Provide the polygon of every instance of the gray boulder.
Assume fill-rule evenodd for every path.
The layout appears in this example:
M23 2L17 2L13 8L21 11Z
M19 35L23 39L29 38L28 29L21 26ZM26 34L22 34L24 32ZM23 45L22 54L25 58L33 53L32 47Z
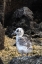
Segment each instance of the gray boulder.
M24 28L30 27L30 21L33 21L33 12L27 7L23 7L21 8L16 10L13 15L12 18L12 27L14 24L14 27L26 27ZM28 27L28 25L29 25L29 26Z
M15 30L16 28L21 27L24 29L25 34L28 34L28 35L33 35L32 37L34 38L37 38L37 37L39 38L39 37L42 37L42 32L41 31L42 31L42 22L41 21L39 21L36 19L36 20L34 20L35 17L33 17L33 12L28 7L22 7L22 8L21 7L14 12L11 19L10 24L12 25L7 27L6 33L9 37L12 37L11 33L13 32L13 30ZM37 12L36 15L38 17ZM34 16L35 16L35 13ZM41 14L40 14L41 15ZM39 18L38 19L39 19Z
M23 16L23 15L27 17L32 20L33 20L33 12L27 7L22 7L24 8L17 9L14 13L14 17L16 18L20 17L19 18Z
M11 60L9 64L42 64L42 56L32 56L28 57L15 57Z
M33 12L28 7L22 7L23 8L18 9L14 13L11 20L11 28L10 28L10 26L7 28L6 34L8 34L10 36L11 35L11 32L14 27L14 31L17 27L22 27L25 30L25 33L31 33L27 31L28 30L30 29L30 21L33 21ZM11 30L10 30L11 29Z

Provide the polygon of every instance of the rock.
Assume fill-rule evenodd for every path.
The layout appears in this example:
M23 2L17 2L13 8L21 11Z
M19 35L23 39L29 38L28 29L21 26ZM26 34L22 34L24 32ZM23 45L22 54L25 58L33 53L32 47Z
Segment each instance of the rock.
M8 0L4 3L6 3L5 6L6 4L5 9L5 20L4 24L5 22L4 26L7 27L8 24L8 26L12 23L10 21L13 13L14 11L21 8L25 6L30 8L31 10L32 6L32 4L36 1L32 0L20 0L19 1L17 0L18 1L14 0L10 1Z
M36 38L35 40L34 38L34 43L35 41L34 45L37 45L42 46L41 43L42 43L40 39Z
M40 36L41 35L36 34L32 35L32 38L40 38Z
M3 64L3 62L0 57L0 64Z
M32 31L34 32L34 35L32 35L32 38L38 38L36 37L41 38L42 38L42 32L40 31L36 31L38 30L34 31L36 30Z
M30 21L33 21L33 12L27 7L22 7L24 8L17 9L14 13L12 19L13 23L11 24L14 25L16 27L20 27L29 28L30 26ZM17 24L17 22L18 22L18 23Z
M13 13L15 14L13 14L15 18L19 18L23 16L23 15L27 17L29 18L27 19L33 20L33 13L28 7L24 7L19 9L18 9Z
M11 60L9 64L42 64L42 56L31 56L27 57L15 57Z
M4 40L5 32L1 23L0 21L0 50L4 48Z
M11 35L13 31L14 27L13 26L9 26L9 28L8 26L5 32L6 35L8 35L8 37L12 38L12 35Z
M18 1L15 0L11 1L12 6L11 4L12 10L15 10L21 7L26 6L30 8L31 8L33 3L37 1L38 0L18 0L20 1L16 0Z
M24 8L17 9L14 13L11 20L11 26L8 27L6 31L6 34L10 37L12 37L11 32L12 34L12 31L16 29L18 27L22 27L24 29L25 33L26 34L30 35L34 35L35 33L35 36L33 36L34 38L41 37L42 37L40 30L41 32L42 30L42 22L39 23L39 24L35 21L33 21L33 12L27 7L22 7ZM17 24L17 22L18 22L18 23ZM36 34L37 34L38 35L36 35Z
M10 36L13 29L12 27L14 27L14 31L17 27L21 27L26 31L24 32L29 34L30 32L27 31L27 28L29 31L30 27L30 21L33 21L33 12L27 7L23 7L21 8L16 10L13 15L11 21L11 26L8 27L6 33L7 31L8 36L9 34Z
M0 13L0 21L3 26L2 16Z
M42 31L42 21L39 25L39 30Z
M39 23L38 25L35 21L31 21L33 22L30 22L30 28L32 29L36 29L34 28L39 29Z
M42 32L41 31L38 33L41 38L42 38Z
M42 22L42 0L37 1L39 0L18 0L20 1L16 0L18 1L14 0L10 1L7 0L6 3L7 1L5 9L5 23L4 21L5 25L4 23L5 26L10 26L12 22L10 22L12 16L14 11L21 8L25 6L25 7L29 7L29 9L33 11L34 17L34 21L36 21L38 23Z

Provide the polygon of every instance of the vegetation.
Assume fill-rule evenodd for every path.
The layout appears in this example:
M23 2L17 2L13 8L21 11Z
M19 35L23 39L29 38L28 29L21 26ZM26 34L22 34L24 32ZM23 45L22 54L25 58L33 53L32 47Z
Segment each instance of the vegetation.
M15 43L15 39L12 39L8 37L5 35L5 40L4 44L5 48L2 50L0 50L0 56L4 63L4 64L8 64L10 60L14 57L21 56L18 52L16 48L17 47L12 45ZM28 55L32 55L30 56L34 55L42 55L42 46L37 45L33 45L33 52ZM42 42L42 39L41 40Z

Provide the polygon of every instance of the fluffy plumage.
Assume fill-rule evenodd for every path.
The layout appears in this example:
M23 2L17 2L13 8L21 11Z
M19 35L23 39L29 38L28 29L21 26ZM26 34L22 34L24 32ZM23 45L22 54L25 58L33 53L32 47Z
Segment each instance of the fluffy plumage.
M24 35L24 30L22 28L17 28L15 31L15 32L13 32L13 35L15 33L16 34L16 46L19 53L21 53L21 54L26 54L32 52L32 44L28 37ZM24 35L24 36L23 35Z

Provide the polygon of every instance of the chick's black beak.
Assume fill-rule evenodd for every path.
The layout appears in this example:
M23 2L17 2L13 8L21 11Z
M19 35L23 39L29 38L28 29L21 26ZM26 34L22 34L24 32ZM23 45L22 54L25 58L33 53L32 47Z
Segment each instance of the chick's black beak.
M14 30L12 34L10 35L15 36L16 36L16 32Z

